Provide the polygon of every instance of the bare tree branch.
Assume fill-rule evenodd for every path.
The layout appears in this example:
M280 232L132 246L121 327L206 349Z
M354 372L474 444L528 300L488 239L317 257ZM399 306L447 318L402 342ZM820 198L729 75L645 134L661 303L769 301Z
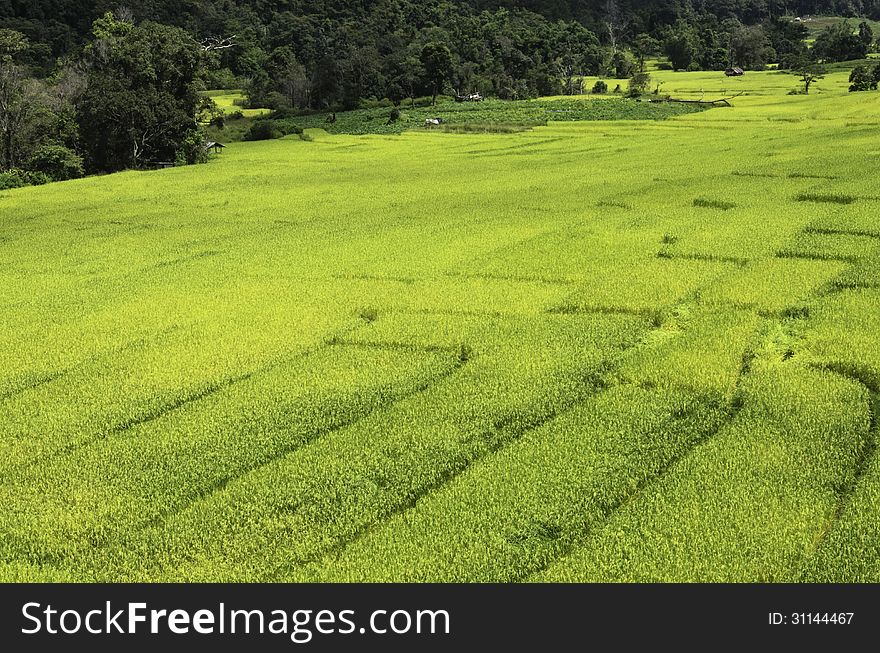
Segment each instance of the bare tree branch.
M222 50L232 48L237 46L236 37L237 36L233 35L228 37L209 37L201 41L201 47L204 52L208 52Z

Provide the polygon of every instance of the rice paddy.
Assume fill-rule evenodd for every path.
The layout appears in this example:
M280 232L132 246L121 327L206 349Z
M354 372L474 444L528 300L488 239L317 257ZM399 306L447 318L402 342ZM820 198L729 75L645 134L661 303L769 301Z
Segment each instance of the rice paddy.
M731 80L719 74L654 72L663 93L694 99L736 95L731 107L656 117L636 110L625 121L589 108L576 120L546 121L548 101L534 109L534 128L506 133L449 133L417 127L401 133L331 134L318 128L276 141L231 144L207 166L119 174L0 193L0 581L447 581L458 582L657 581L880 582L880 463L876 454L880 384L880 104L875 93L847 94L847 73L832 72L807 95L788 95L797 78L773 71ZM624 101L584 97L571 103Z

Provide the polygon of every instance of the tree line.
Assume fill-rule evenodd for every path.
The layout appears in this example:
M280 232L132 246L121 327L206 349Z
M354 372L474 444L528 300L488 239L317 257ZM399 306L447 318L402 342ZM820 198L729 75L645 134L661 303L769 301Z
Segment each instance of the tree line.
M160 161L195 162L205 157L197 120L205 88L244 88L251 105L293 111L339 111L382 99L398 105L426 96L475 93L506 99L585 92L579 79L588 75L628 78L644 71L647 59L662 56L678 70L722 70L730 66L759 70L772 61L786 68L806 68L810 62L861 59L876 45L869 23L856 21L827 27L808 50L805 25L792 19L797 13L855 13L880 18L880 0L474 0L435 3L410 0L127 0L124 5L104 0L6 0L0 6L0 187L143 166Z

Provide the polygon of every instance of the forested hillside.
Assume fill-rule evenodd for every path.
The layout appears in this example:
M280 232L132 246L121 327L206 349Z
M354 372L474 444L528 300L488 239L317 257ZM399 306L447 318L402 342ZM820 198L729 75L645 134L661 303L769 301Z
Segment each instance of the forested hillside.
M581 78L592 75L623 79L644 72L647 59L662 58L664 66L677 70L765 69L771 62L788 69L804 69L807 61L828 62L863 59L876 45L870 16L880 17L880 0L644 0L466 0L435 3L412 0L111 0L0 0L0 176L0 187L143 166L150 162L192 162L201 159L198 113L206 111L200 92L209 89L243 89L250 106L297 113L343 111L368 104L399 105L416 97L475 93L505 101L586 92ZM859 16L850 22L828 24L808 50L808 28L794 17L807 11ZM643 78L633 88L648 89Z

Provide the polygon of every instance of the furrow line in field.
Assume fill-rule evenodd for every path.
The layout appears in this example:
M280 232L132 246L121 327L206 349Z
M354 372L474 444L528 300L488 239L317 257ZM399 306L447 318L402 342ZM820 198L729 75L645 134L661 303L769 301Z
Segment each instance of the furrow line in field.
M846 263L853 264L858 262L858 257L834 254L823 254L819 253L813 254L808 254L781 250L776 252L775 257L782 259L793 259L817 261L838 261Z
M547 309L545 313L556 315L588 315L592 314L607 315L627 315L645 318L651 320L655 327L660 326L661 318L659 309L643 309L620 306L580 306L568 304L564 304Z
M7 401L27 392L48 384L62 377L76 367L65 369L57 372L41 375L29 382L0 394L0 403Z
M880 232L876 231L856 229L840 229L809 226L803 229L803 233L833 236L856 236L880 239Z
M327 556L337 555L395 517L414 509L425 498L439 491L467 471L474 464L484 460L521 439L525 435L560 417L609 387L616 361L605 359L597 369L584 376L581 390L575 394L568 395L560 404L544 412L530 416L525 422L520 422L520 416L511 414L508 418L495 421L493 430L484 431L480 437L492 443L475 456L462 456L440 473L435 481L426 485L387 511L376 521L355 528L344 539L300 559L277 568L264 578L262 582L271 582L283 577L293 569L315 563ZM637 341L619 351L615 357L618 361L625 352L629 351L646 341L654 331L660 328L658 324Z
M587 539L591 532L598 531L617 513L623 510L651 488L661 481L678 466L688 459L709 443L736 418L743 407L734 391L734 399L731 404L728 416L714 429L690 447L672 458L655 474L639 483L635 489L627 496L614 505L610 506L602 521L594 528L587 532L580 538L572 540L540 567L536 569L525 570L525 577L516 580L522 582L526 578L539 574L556 561L563 558L573 551L575 547ZM736 382L736 389L740 386L744 378L750 371L755 355L750 347L743 352L741 367Z
M549 285L563 285L567 286L574 285L578 282L569 279L555 278L537 276L509 275L486 273L476 273L468 274L464 273L446 272L445 276L457 278L486 280L493 281L504 281L516 283L537 283Z
M122 435L138 427L155 421L163 417L256 376L266 373L304 358L334 344L333 340L338 336L332 336L325 341L317 345L305 348L293 354L276 359L245 373L227 377L163 404L140 415L124 421L82 441L71 443L43 456L11 469L27 470L52 461L93 445L108 438ZM355 330L358 326L348 327L348 330Z
M565 138L559 137L554 137L541 140L531 140L527 142L501 148L493 148L482 150L470 150L463 153L477 157L484 156L495 156L517 150L539 146L566 140Z
M857 457L853 476L849 483L839 489L837 505L832 515L814 543L812 550L805 558L805 565L816 553L845 513L853 498L856 491L869 469L877 453L878 439L880 432L880 394L874 384L852 371L843 371L832 366L813 365L814 368L827 371L860 384L868 390L871 404L871 420L869 428L869 435Z
M330 277L335 280L350 281L368 281L391 282L409 285L416 283L418 279L411 277L403 277L382 275L362 274L347 275L343 274L335 274Z
M719 255L695 253L681 254L671 253L665 250L661 250L657 255L658 257L673 260L677 259L707 262L727 263L739 266L744 267L751 262L749 259Z
M601 530L612 518L617 513L623 510L651 488L662 480L675 468L697 452L701 448L710 442L735 419L742 408L738 405L734 405L726 418L714 429L708 432L691 446L669 460L652 475L641 480L628 495L621 497L619 501L610 505L601 520L590 529L583 533L581 537L573 538L538 567L523 570L523 575L517 578L513 578L510 582L527 582L529 578L541 573L557 561L566 557L578 546L588 539L591 533Z
M352 341L340 339L333 339L327 343L332 346L337 346L395 351L408 351L413 352L436 353L447 352L451 351L449 347L438 345L424 345L404 342L390 341L383 341L379 342L371 341Z
M179 327L175 325L151 334L134 339L115 347L96 352L77 362L63 369L50 373L39 375L33 382L27 383L18 388L0 394L0 403L14 398L25 393L51 383L88 365L102 358L113 355L118 355L141 347L145 347L167 335L176 331Z
M277 569L262 581L269 582L283 576L294 568L309 565L329 556L336 555L388 522L392 518L415 508L423 499L440 490L465 472L474 464L498 452L520 439L528 433L541 427L572 409L602 389L601 386L593 386L583 395L558 408L542 414L533 416L529 421L512 428L510 424L500 420L496 422L494 431L486 431L485 435L493 435L492 444L486 448L478 455L471 457L464 456L455 461L440 474L435 481L422 487L416 492L385 512L378 521L355 528L345 539Z
M462 369L468 361L458 358L449 368L406 392L398 394L391 393L381 398L367 410L351 417L328 429L316 431L305 438L294 446L284 447L271 456L240 469L184 499L181 505L162 513L155 518L133 530L131 534L135 535L147 529L160 527L176 515L184 512L194 504L222 491L235 481L270 465L298 450L308 446L323 438L331 436L335 433L350 427L375 413L389 408L396 403L406 400L428 391L437 384L442 382ZM447 348L421 348L421 350L433 352L450 350Z

